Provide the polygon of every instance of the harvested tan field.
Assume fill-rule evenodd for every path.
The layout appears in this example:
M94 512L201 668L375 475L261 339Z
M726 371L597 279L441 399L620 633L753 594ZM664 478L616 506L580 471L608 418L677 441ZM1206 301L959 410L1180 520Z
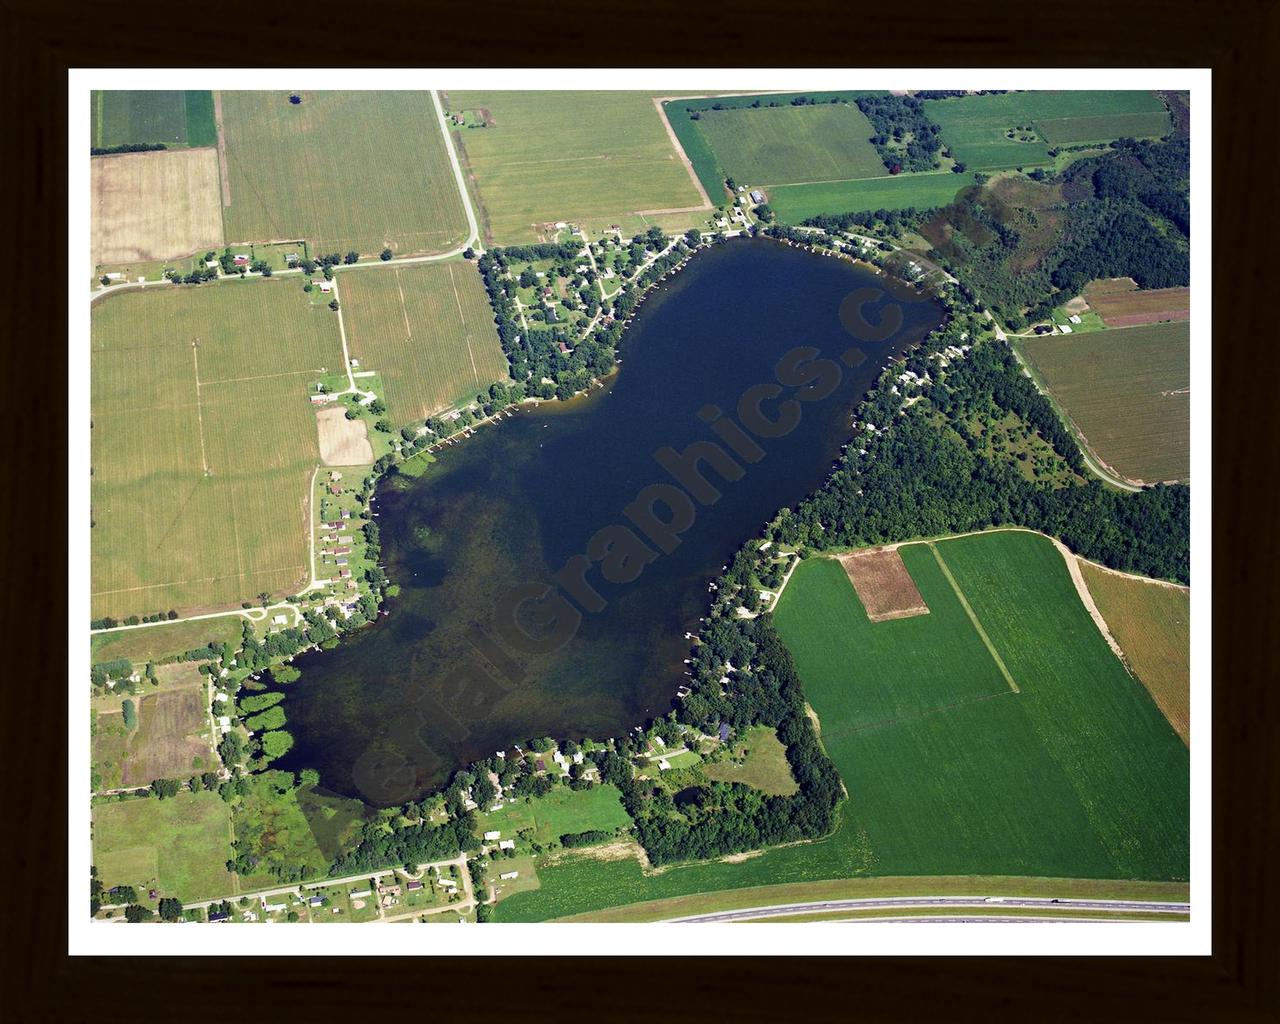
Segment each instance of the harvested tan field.
M902 560L898 550L894 549L875 549L841 556L839 560L855 589L871 621L876 622L928 614L929 610Z
M368 438L366 423L362 420L348 420L345 416L345 407L335 406L316 412L321 458L325 465L340 466L369 465L374 461L372 446Z
M1081 560L1080 568L1093 600L1123 652L1126 664L1148 691L1163 714L1185 744L1190 745L1190 595L1187 588L1120 574Z
M91 231L92 258L95 266L174 258L223 244L223 233L217 151L211 148L120 154L91 159L92 218Z
M1084 296L1108 327L1126 327L1159 322L1188 320L1190 315L1190 289L1185 287L1143 290L1119 290L1117 286L1131 279L1118 279L1114 281L1094 282L1085 287Z
M156 778L183 778L213 766L214 760L208 735L209 723L203 686L142 695L138 705L139 727L130 738L128 754L123 761L121 786L149 785Z
M1121 278L1098 279L1091 282L1085 286L1086 297L1124 293L1137 290L1137 283L1132 277L1119 277Z

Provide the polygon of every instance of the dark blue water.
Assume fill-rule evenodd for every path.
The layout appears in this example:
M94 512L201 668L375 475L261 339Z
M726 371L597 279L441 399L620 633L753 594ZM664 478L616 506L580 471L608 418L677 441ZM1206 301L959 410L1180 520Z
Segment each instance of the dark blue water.
M422 478L385 482L375 502L388 574L402 589L378 624L336 650L306 655L285 706L296 746L279 767L319 769L324 786L379 806L399 803L439 785L459 765L537 735L605 738L666 710L682 675L689 631L709 605L708 585L735 551L781 509L818 487L849 434L850 413L886 363L938 323L942 312L933 302L903 302L884 295L882 279L869 270L765 240L736 240L701 254L644 302L623 344L623 366L607 387L586 398L528 409L451 449ZM712 405L736 421L740 398L755 386L778 383L778 361L799 346L811 346L830 361L804 401L791 401L800 421L782 437L733 435L739 455L703 421ZM668 446L678 453L697 441L715 441L734 464L718 467L739 479L728 480L704 462L695 467L715 491L687 496L699 478L683 476L678 539L657 526L675 513L657 498L633 510L651 532L648 536L624 511L652 484L677 484L654 454ZM614 548L592 552L592 563L614 556L608 582L596 563L507 615L504 602L554 582L557 573L606 526ZM901 309L901 327L886 341L858 340L849 329L851 297L882 296L863 309L869 323L894 322ZM760 404L768 418L819 370L808 360L786 376L783 393ZM854 370L839 361L853 347L866 357Z

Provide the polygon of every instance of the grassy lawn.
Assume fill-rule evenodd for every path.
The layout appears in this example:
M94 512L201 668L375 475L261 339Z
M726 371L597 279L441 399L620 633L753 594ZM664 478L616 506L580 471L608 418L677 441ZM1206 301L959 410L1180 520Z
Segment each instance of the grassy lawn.
M546 236L544 224L574 221L593 233L619 222L629 232L639 225L638 211L702 206L701 196L671 143L650 94L639 92L449 92L449 110L486 110L491 121L487 127L454 130L473 178L486 228L485 244L505 245L532 242Z
M508 898L517 893L536 890L540 885L536 864L536 858L531 855L524 855L513 858L500 858L488 863L488 888L497 892L499 899ZM517 871L517 878L502 880L499 875Z
M385 384L388 417L396 427L422 420L465 399L472 400L492 383L507 378L508 365L496 333L489 303L479 273L467 262L448 262L342 275L341 292L350 353L364 368L377 370Z
M229 824L230 808L215 793L181 793L167 800L151 798L96 803L93 808L93 844L94 862L104 886L134 885L142 896L148 888L156 888L161 896L173 896L185 902L217 897L232 892L233 878L224 865L231 855Z
M915 208L928 209L951 204L960 188L973 184L972 175L943 172L904 174L855 180L774 187L769 192L770 203L781 222L795 224L820 214L836 214L866 210Z
M468 227L436 112L429 93L406 91L305 92L299 105L291 104L285 92L226 91L221 94L231 202L225 210L226 238L240 243L305 238L319 252L356 250L373 258L386 246L399 254L444 252L464 241Z
M696 123L727 175L741 184L769 186L777 184L877 177L886 173L883 162L869 139L876 133L864 114L853 104L828 104L704 111Z
M821 722L821 737L850 793L835 833L819 841L771 850L741 861L682 865L647 875L634 857L569 856L539 868L541 888L502 902L499 920L544 920L636 902L750 887L872 876L1004 875L1067 878L1184 880L1188 873L1188 751L1148 697L1111 653L1078 598L1061 557L1047 539L1023 532L1001 532L938 542L945 563L1021 692L1011 692L927 546L908 546L902 557L930 608L929 615L871 624L840 565L825 559L808 560L797 569L777 612L778 627L794 653L807 696Z
M798 790L786 758L785 749L774 730L764 726L751 728L731 748L732 755L741 761L706 762L701 768L702 774L713 780L741 783L774 795L789 796Z
M336 317L325 307L313 307L294 282L252 280L213 286L116 295L94 305L92 324L92 563L93 615L118 617L174 609L190 612L255 598L260 592L287 595L308 575L308 483L319 456L316 424L307 389L325 370L342 367Z
M1024 340L1023 350L1060 406L1102 461L1127 478L1150 482L1190 478L1190 325L1184 321L1066 335L1048 335Z
M233 615L210 619L159 624L137 629L125 629L91 635L91 659L94 664L119 659L127 659L137 664L149 661L157 662L207 645L211 642L238 643L242 635L241 617Z
M618 790L614 786L605 784L577 791L563 785L555 787L547 796L539 798L524 798L506 805L498 811L480 815L477 830L480 834L492 830L500 830L502 839L515 838L518 831L533 827L535 840L543 844L559 840L560 835L595 830L610 831L630 823L630 819L622 807Z
M1190 744L1190 593L1185 590L1118 575L1081 560L1081 568L1086 584L1111 632L1121 647L1130 666L1184 742Z
M1168 113L1152 92L1139 91L1076 90L1015 92L997 95L971 95L924 102L925 113L942 127L942 140L951 147L956 159L974 171L1050 165L1049 147L1111 141L1121 137L1158 137L1168 130Z

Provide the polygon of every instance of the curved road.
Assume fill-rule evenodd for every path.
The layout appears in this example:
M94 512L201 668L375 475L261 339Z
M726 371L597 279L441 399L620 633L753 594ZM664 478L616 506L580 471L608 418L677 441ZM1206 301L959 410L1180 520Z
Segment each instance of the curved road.
M882 909L894 911L915 907L936 908L960 907L1025 908L1049 910L1093 910L1117 912L1146 912L1184 914L1190 913L1190 903L1170 902L1021 897L992 898L993 903L976 896L924 896L826 900L758 907L668 919L664 923L709 923L742 921L826 911Z

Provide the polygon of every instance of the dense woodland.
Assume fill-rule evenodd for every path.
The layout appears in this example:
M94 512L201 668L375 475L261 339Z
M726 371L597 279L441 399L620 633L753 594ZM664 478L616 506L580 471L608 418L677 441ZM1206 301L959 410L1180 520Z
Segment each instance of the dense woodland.
M1005 323L1018 330L1042 317L1092 279L1131 276L1143 289L1189 285L1189 144L1185 139L1162 142L1121 139L1102 155L1078 160L1057 176L1038 171L1031 176L1041 183L1002 199L990 189L964 189L954 205L920 219L921 230L933 242L936 257Z

